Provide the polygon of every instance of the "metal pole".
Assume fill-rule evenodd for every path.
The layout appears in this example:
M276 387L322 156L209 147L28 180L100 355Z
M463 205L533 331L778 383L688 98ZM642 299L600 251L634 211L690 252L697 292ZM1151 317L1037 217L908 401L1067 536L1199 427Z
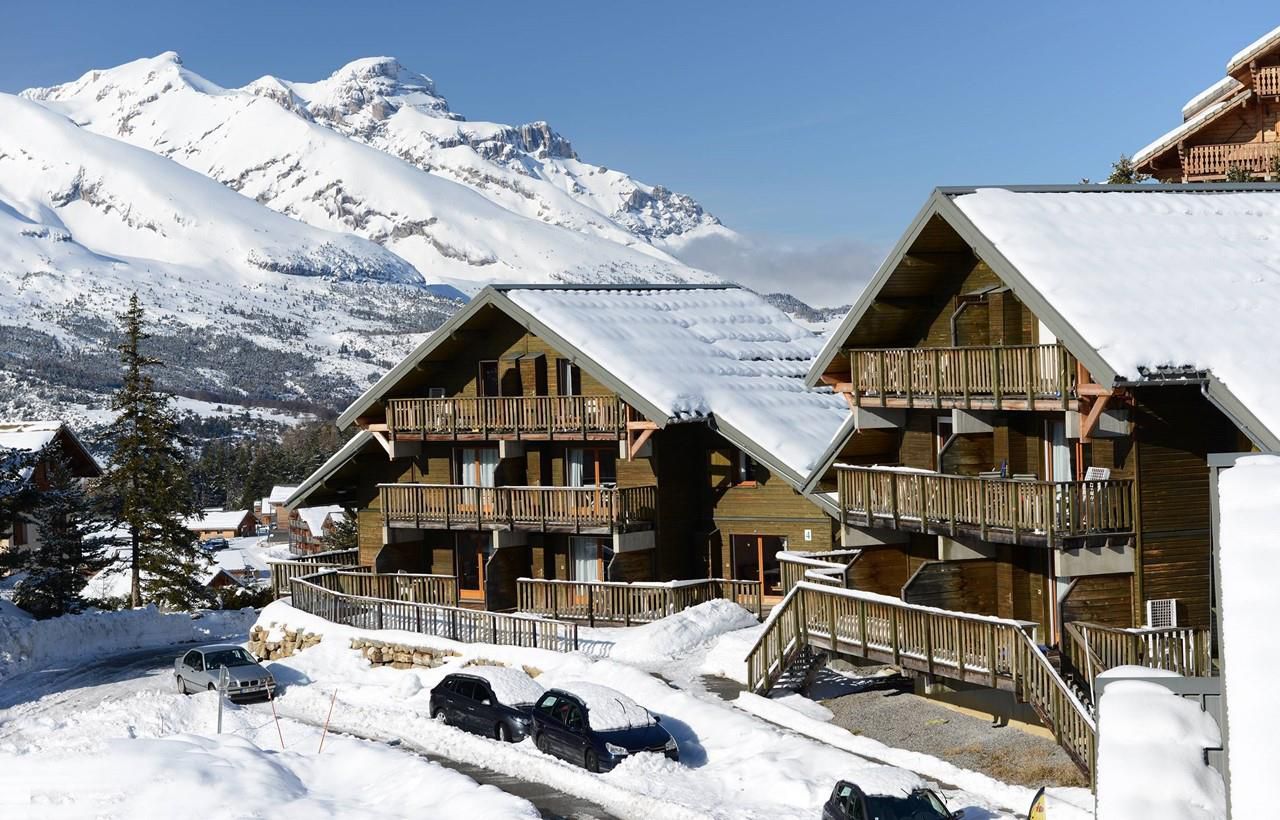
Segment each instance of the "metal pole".
M228 671L226 667L222 665L219 672L219 682L217 690L218 694L217 727L217 734L221 734L222 730L223 704L227 692L228 684Z

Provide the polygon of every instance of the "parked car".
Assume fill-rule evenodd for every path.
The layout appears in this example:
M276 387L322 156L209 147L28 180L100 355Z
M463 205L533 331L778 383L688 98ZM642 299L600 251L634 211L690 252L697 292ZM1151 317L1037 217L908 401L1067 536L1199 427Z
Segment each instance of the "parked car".
M922 788L898 795L869 794L855 784L842 780L837 783L823 809L822 820L961 820L963 812L950 812L937 794L931 790Z
M430 717L474 733L492 737L505 742L518 742L528 736L531 728L530 711L543 693L544 689L522 670L497 666L482 665L467 667L465 672L447 674L432 690L430 696Z
M648 752L662 754L674 761L679 761L678 744L656 717L622 693L596 684L576 682L546 691L532 712L534 744L543 752L582 766L592 772L609 771L630 755Z
M214 690L218 688L221 669L226 667L228 675L228 696L232 701L271 697L276 687L273 676L263 667L242 647L230 644L217 644L192 649L175 660L175 681L178 691L183 694L189 694L194 691Z
M225 549L229 547L229 543L227 539L223 537L214 537L206 540L201 543L202 549L209 552L213 552Z
M271 531L270 527L266 525L257 525L255 528L255 535L260 537L269 535Z

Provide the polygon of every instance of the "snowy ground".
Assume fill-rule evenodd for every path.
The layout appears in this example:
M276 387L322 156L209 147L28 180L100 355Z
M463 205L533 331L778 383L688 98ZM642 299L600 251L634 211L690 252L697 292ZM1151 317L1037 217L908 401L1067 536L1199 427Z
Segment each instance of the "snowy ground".
M213 735L214 701L207 695L184 698L173 692L166 659L178 654L180 637L163 652L124 654L82 672L27 663L24 672L0 681L0 817L79 817L90 804L104 817L146 817L171 813L176 795L193 796L202 805L254 806L230 816L312 817L461 816L496 818L538 816L534 806L411 753L423 749L450 766L534 784L592 806L591 816L687 818L814 818L837 778L882 791L937 783L953 810L963 809L966 820L1019 817L1030 802L1030 791L850 734L825 722L830 712L799 697L773 701L746 694L728 703L703 686L706 670L732 673L758 630L740 608L717 601L643 628L582 630L589 652L576 654L452 642L408 633L378 632L379 638L454 650L459 655L437 670L373 668L348 645L359 630L337 626L277 602L262 612L258 623L301 627L325 634L321 644L270 666L282 688L275 706L282 718L278 731L268 703L228 712L225 738ZM659 715L680 745L681 763L646 754L632 758L607 775L596 775L539 753L530 740L513 746L468 734L428 719L428 690L447 672L478 660L526 667L544 687L583 679L620 689ZM324 752L317 755L318 730L333 703L332 730L400 744L398 748L348 737L326 740ZM1062 798L1088 806L1088 794L1065 789ZM1067 807L1063 817L1088 817Z

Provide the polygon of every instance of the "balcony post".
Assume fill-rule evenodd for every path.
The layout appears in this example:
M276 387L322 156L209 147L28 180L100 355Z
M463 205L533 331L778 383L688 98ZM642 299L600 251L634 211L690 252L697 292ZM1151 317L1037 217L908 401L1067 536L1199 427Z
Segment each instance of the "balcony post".
M1069 357L1064 347L1058 345L1057 354L1060 360L1060 390L1062 406L1064 411L1068 410L1070 401L1069 396L1070 379L1069 372L1070 364Z
M914 359L914 348L907 348L905 352L905 376L904 380L906 396L906 403L907 407L913 407L914 382L915 378Z
M965 409L971 409L970 374L970 351L963 349L958 349L957 352L961 365L961 378L963 386L964 402Z
M940 351L937 347L932 350L932 386L935 410L941 407L940 361Z
M863 472L865 490L864 499L864 511L866 526L872 526L873 517L872 514L872 479L870 469Z
M993 388L995 408L998 410L1002 409L1002 384L1001 371L1002 363L1001 348L998 346L992 348L992 364Z
M884 351L877 351L876 356L878 364L878 389L880 400L881 407L887 406L887 400L885 392L886 374L886 357Z
M1038 383L1037 375L1038 369L1038 355L1039 349L1036 347L1028 347L1023 349L1024 354L1027 358L1027 410L1035 410L1035 399L1037 392L1036 388Z
M860 407L860 389L859 389L861 373L860 372L860 357L856 350L850 352L851 376L851 391L853 399L853 403L855 407Z

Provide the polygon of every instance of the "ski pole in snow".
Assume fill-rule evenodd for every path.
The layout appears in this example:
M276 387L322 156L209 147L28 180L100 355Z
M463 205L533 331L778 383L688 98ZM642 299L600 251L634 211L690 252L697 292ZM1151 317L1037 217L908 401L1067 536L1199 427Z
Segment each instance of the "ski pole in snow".
M331 698L330 708L323 727L318 749L317 754L322 751L324 741L336 699L336 687Z
M218 698L217 725L217 733L221 734L222 730L223 714L223 702L225 698L228 686L228 672L226 667L222 666L219 671Z
M282 731L279 722L278 715L274 703L274 693L269 691L269 701L271 705L273 716L280 740L282 750L285 750L285 743L283 739Z

